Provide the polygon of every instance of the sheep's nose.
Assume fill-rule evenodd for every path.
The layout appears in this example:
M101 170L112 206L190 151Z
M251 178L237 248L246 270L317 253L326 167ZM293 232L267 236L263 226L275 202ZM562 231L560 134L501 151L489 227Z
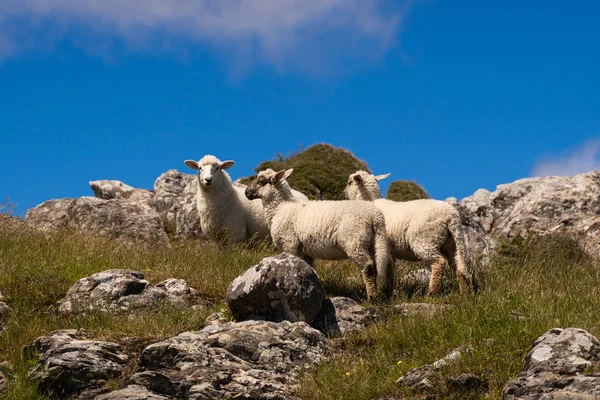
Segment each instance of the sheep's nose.
M211 183L213 179L212 177L205 177L205 182L207 183Z

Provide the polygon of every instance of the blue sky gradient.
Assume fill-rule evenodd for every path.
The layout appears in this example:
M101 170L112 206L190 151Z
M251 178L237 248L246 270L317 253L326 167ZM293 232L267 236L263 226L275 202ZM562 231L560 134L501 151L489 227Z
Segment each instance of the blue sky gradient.
M38 0L5 0L0 6L0 174L0 198L9 197L22 211L51 198L90 196L89 180L117 179L136 187L151 188L158 174L173 168L184 171L183 159L199 158L208 153L237 162L230 172L233 178L249 175L260 161L323 141L346 148L367 162L376 174L391 172L389 180L404 179L419 181L434 198L466 197L479 188L494 189L496 185L533 175L572 174L600 168L600 23L600 3L544 1L491 3L476 1L370 2L308 1L299 9L294 1L225 1L214 17L211 4L180 10L189 0L164 0L175 8L140 8L134 0L106 1L103 10L84 6L90 1L49 0L43 8Z

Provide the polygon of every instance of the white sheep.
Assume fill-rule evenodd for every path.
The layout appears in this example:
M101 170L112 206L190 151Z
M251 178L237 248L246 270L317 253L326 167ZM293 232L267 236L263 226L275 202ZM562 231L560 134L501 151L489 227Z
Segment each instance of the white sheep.
M361 170L350 175L344 193L347 199L372 201L383 211L386 221L386 226L393 258L411 261L424 260L432 263L431 277L429 282L428 295L433 295L440 291L443 268L448 262L456 272L461 293L467 293L471 278L466 261L466 249L463 232L458 211L451 205L443 201L427 199L416 200L404 202L396 202L382 198L380 189L377 182L389 176L389 174L375 176L367 172Z
M365 285L368 299L389 296L393 282L393 268L388 268L389 258L388 241L385 230L385 220L381 211L371 203L363 201L309 201L299 202L293 198L289 185L285 179L291 174L292 169L276 172L269 168L259 173L254 181L245 189L247 199L261 199L265 210L272 238L278 249L299 256L313 266L314 259L336 260L350 259L360 268ZM378 290L377 282L382 281Z

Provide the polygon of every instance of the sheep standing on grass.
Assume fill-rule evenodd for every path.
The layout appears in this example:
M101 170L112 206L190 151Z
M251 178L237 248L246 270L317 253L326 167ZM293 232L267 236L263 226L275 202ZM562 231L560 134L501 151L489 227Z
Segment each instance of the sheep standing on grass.
M422 260L432 262L432 268L428 291L428 295L433 295L440 291L443 268L448 262L456 272L461 293L466 293L472 281L466 262L465 242L458 211L451 205L443 201L426 199L403 202L396 202L382 198L380 189L377 182L390 174L376 176L364 171L358 171L350 175L344 193L347 199L373 201L383 212L385 217L388 236L393 257L397 259L412 261Z
M261 199L265 210L272 238L278 249L296 255L313 265L314 259L334 260L351 259L361 270L368 298L390 296L393 284L393 268L388 268L389 258L388 241L385 230L385 220L381 211L371 203L360 201L309 201L299 202L294 199L286 179L291 174L292 169L276 172L269 168L259 173L254 181L245 189L247 199ZM377 284L378 278L381 283L378 291Z
M192 160L186 160L185 165L192 169L197 170L198 176L197 209L199 213L202 232L209 238L216 241L224 242L228 245L241 242L252 238L270 240L270 235L261 201L250 201L244 195L244 187L234 185L229 175L225 170L234 165L234 161L229 160L221 162L216 156L206 155L197 162Z

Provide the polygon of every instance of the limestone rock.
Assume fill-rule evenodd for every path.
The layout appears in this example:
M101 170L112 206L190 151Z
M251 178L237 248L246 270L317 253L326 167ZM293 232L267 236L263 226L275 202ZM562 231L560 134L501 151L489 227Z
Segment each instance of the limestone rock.
M462 357L464 352L472 351L470 348L459 347L451 352L447 355L431 364L421 366L413 369L396 381L396 384L414 388L423 391L427 391L433 388L433 380L436 373L439 369L451 363L455 362Z
M246 321L237 323L229 323L208 326L200 331L188 332L151 345L143 350L140 360L140 365L143 371L133 375L130 380L134 384L143 386L155 393L165 396L204 399L239 398L254 399L295 399L292 394L298 384L297 373L305 368L313 366L324 359L331 351L331 345L324 335L303 322L292 323L284 321L278 323L265 321Z
M61 398L80 391L97 382L119 377L129 358L122 350L121 346L115 343L85 339L83 334L75 330L60 330L38 338L24 350L28 358L39 352L40 360L29 372L30 377L39 380L40 391L51 391Z
M129 385L125 388L105 394L100 395L95 397L94 400L168 400L171 398L155 394L144 387L139 385Z
M372 320L372 313L353 300L345 297L336 297L323 300L321 309L312 324L312 326L330 336L344 336L348 333L363 330Z
M128 199L140 201L148 201L152 196L152 192L144 189L137 189L117 180L98 180L96 181L90 181L89 184L94 193L95 197L106 200L115 199Z
M164 224L159 214L147 202L132 200L120 200L116 199L104 200L92 197L84 197L77 199L69 199L51 200L27 211L26 221L31 225L45 231L61 228L67 228L77 230L85 233L92 234L129 241L157 243L168 243L169 239L165 231Z
M562 329L554 327L535 341L530 351L525 357L523 370L520 375L506 384L503 390L503 399L575 399L594 398L600 396L600 374L584 374L587 368L597 368L600 364L600 341L585 330L573 328Z
M148 281L144 280L144 274L128 270L107 270L79 280L69 290L64 298L58 301L55 306L59 312L66 314L74 314L92 311L98 311L114 313L137 309L148 309L157 307L165 302L176 305L191 306L199 301L196 290L188 286L186 282L180 279L168 279L152 287Z
M320 309L325 297L325 290L316 272L311 266L301 259L288 253L282 253L276 256L264 258L259 264L250 268L232 282L227 291L226 300L236 320L255 319L264 319L272 321L278 321L287 320L292 322L301 321L311 324Z

